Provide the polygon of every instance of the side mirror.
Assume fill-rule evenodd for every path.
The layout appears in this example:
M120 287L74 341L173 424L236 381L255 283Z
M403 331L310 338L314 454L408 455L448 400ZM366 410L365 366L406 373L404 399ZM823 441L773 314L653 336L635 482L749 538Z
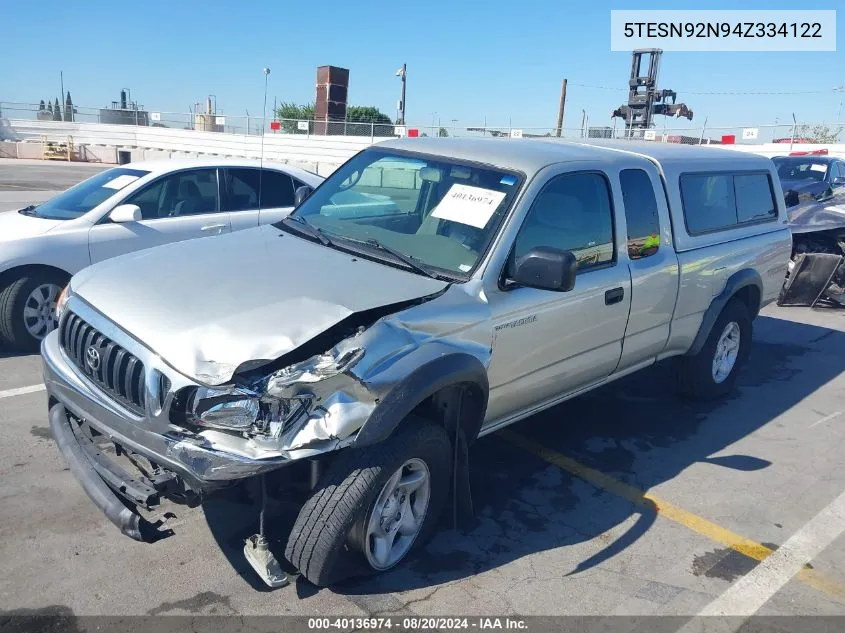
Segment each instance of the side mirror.
M306 185L302 185L295 190L294 208L299 207L310 195L313 191L312 187Z
M845 185L845 177L840 176L833 178L832 184L835 186L840 186Z
M566 292L573 289L577 272L577 261L572 252L548 247L535 247L516 262L511 279L519 284L530 287L554 291Z
M131 204L123 204L116 207L109 213L109 218L112 222L119 223L139 222L142 218L142 214L139 206Z

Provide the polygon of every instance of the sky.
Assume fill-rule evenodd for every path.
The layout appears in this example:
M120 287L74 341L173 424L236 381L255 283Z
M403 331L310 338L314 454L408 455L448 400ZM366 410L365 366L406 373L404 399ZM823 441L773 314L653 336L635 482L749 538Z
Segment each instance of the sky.
M59 95L61 71L76 106L103 107L118 99L120 88L130 87L132 97L152 111L186 112L191 105L214 93L219 113L261 115L264 92L263 68L268 66L268 113L274 101L313 102L317 65L332 64L350 69L349 103L374 106L394 118L400 87L395 70L407 62L406 120L411 124L474 126L555 127L562 78L569 79L564 128L580 128L583 109L592 125L611 125L610 112L625 102L631 53L610 51L610 8L632 9L631 2L427 0L407 3L374 1L298 3L276 0L133 2L3 0L3 60L0 64L0 102L34 102ZM693 122L670 120L667 127L700 126L706 116L709 126L789 123L794 113L800 122L845 120L845 93L832 90L845 84L845 5L840 2L709 1L698 6L709 9L837 9L838 52L664 52L658 87L673 89L694 112ZM675 2L634 2L637 9L686 8ZM816 94L713 94L720 92L760 93L822 91Z

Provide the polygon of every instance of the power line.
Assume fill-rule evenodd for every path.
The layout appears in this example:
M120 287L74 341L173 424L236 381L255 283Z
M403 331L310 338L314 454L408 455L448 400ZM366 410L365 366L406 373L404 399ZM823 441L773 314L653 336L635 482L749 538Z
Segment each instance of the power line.
M705 91L707 92L678 89L675 92L691 95L789 95L814 94L827 94L833 92L838 92L837 87L825 90L786 91ZM570 82L569 85L586 88L628 92L627 88L614 87Z

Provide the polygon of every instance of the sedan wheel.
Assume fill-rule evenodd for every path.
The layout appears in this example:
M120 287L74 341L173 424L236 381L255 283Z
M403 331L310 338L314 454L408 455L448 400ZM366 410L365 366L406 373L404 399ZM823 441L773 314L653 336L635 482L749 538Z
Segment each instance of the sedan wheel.
M57 302L62 290L68 282L68 276L57 271L31 270L24 270L21 275L0 288L0 350L10 349L17 352L32 353L38 352L42 340L57 327L56 308Z
M62 289L58 284L46 283L38 286L31 292L25 302L23 313L24 324L28 333L37 340L41 340L50 332L58 326L56 314L57 301Z

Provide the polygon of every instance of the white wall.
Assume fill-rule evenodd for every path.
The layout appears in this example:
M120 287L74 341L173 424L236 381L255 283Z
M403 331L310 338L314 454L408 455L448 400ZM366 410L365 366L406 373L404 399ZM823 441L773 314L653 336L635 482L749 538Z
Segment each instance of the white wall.
M139 154L133 153L133 161L170 155L174 157L219 155L259 159L261 152L261 136L167 128L9 119L0 124L0 138L17 141L39 141L43 135L50 141L65 142L70 135L75 146L86 146L86 150L104 162L111 162L95 148L103 146L120 150L145 150ZM296 163L324 175L374 141L371 137L294 135L280 134L266 134L264 138L264 158L272 161ZM38 149L24 148L27 155L35 151L40 157L40 145ZM33 143L18 143L19 148Z
M177 157L218 155L252 158L259 158L261 151L261 136L166 128L12 119L2 119L0 123L0 140L33 141L37 143L17 143L17 156L37 158L41 155L40 145L36 142L43 136L52 141L65 142L71 135L76 146L84 145L83 154L91 159L106 163L117 162L116 150L132 150L132 160ZM294 164L326 176L358 151L378 141L380 137L326 136L268 133L264 138L264 157L269 160ZM735 151L752 152L771 157L790 153L789 144L768 144L755 145L719 145L718 147ZM845 144L829 145L805 145L795 144L791 151L810 151L828 147L830 155L845 157ZM7 143L0 149L6 157L12 153Z

